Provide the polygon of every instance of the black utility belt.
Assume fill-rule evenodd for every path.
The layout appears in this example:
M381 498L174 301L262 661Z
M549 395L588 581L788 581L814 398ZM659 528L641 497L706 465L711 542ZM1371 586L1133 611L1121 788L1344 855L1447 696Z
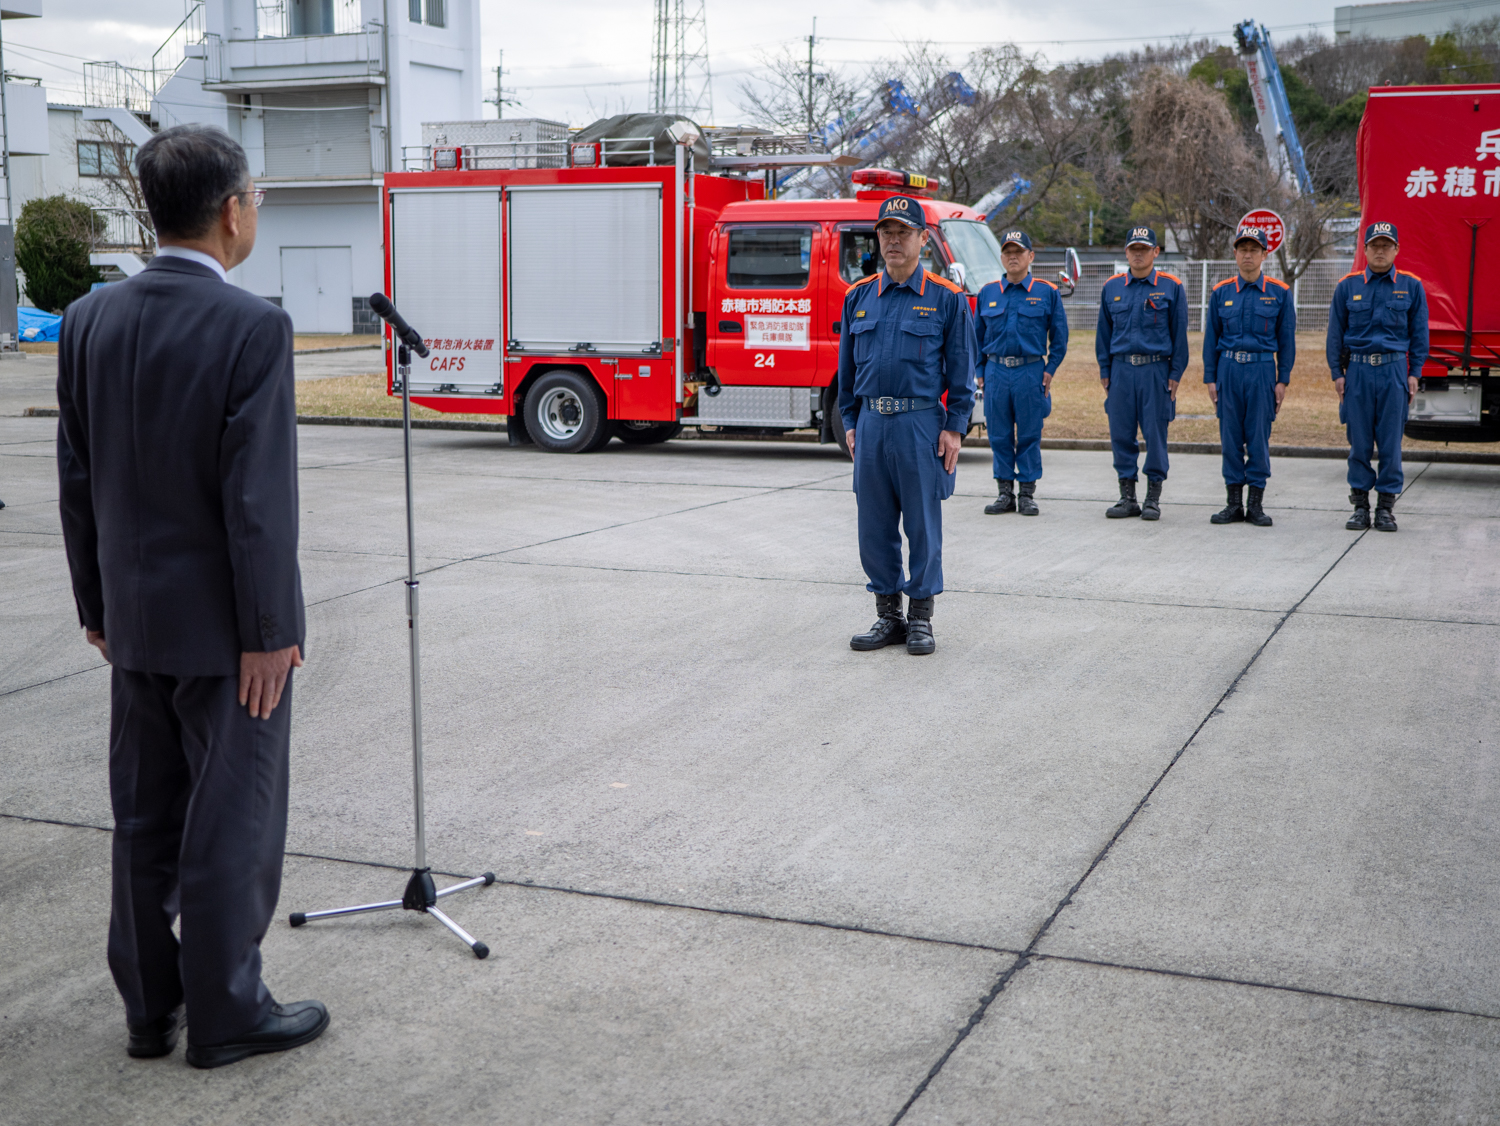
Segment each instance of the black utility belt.
M1350 354L1350 362L1364 363L1370 366L1380 366L1406 360L1408 354L1400 352L1390 352L1388 353L1358 354Z
M1224 351L1219 352L1221 356L1242 364L1248 363L1272 361L1277 357L1275 352Z
M1160 362L1164 362L1169 359L1169 356L1160 354L1153 355L1137 354L1129 354L1125 358L1131 366L1140 366Z
M939 405L939 400L922 398L866 397L866 405L868 410L884 415L888 415L932 409Z
M1015 368L1042 361L1046 358L1041 355L1024 355L1002 356L991 353L988 358L1008 368Z

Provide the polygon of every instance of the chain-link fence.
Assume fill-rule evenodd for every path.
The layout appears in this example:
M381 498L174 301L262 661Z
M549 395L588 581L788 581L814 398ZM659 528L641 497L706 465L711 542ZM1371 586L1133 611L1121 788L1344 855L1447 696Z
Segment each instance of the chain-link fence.
M1292 286L1299 331L1322 332L1326 330L1329 306L1337 281L1350 271L1353 261L1346 259L1320 259L1312 262ZM1181 279L1189 299L1189 331L1202 330L1212 287L1219 281L1237 274L1237 266L1233 260L1191 260L1166 264L1160 268ZM1126 270L1124 260L1116 263L1084 263L1074 295L1066 301L1071 325L1081 328L1092 327L1104 282L1113 275ZM1038 261L1033 269L1038 276L1054 280L1058 266ZM1268 257L1265 264L1267 275L1279 278L1283 273L1274 257Z

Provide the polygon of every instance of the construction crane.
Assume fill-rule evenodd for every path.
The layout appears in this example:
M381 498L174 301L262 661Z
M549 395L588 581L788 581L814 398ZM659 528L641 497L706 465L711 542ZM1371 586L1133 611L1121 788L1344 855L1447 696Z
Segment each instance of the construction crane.
M1236 26L1233 34L1246 70L1259 122L1259 127L1270 164L1285 180L1290 172L1294 186L1303 194L1313 196L1313 187L1269 34L1264 26L1247 19Z
M981 218L986 218L1004 210L1020 197L1031 190L1032 181L1014 174L992 189L971 206L980 214Z

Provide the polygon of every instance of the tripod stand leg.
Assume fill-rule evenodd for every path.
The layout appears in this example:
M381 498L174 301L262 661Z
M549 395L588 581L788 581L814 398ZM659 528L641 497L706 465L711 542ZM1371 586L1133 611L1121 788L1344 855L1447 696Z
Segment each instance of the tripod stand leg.
M492 872L486 872L480 877L474 878L436 891L436 897L440 898L458 892L481 886L488 886L494 883L496 878Z
M477 958L482 959L486 958L490 952L487 945L477 940L444 913L433 905L427 909L427 913L435 918L470 947Z
M295 912L290 915L289 922L292 927L298 927L309 921L324 918L400 908L404 905L400 899L370 904L311 912Z

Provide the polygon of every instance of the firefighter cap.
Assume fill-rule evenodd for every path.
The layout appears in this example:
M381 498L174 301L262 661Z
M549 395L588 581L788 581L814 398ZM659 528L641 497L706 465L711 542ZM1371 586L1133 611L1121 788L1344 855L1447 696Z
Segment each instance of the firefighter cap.
M1006 230L1002 235L1000 241L1003 249L1006 245L1015 244L1019 245L1026 250L1032 250L1032 242L1028 235L1022 230Z
M1264 250L1269 251L1269 240L1264 228L1252 226L1242 226L1237 230L1234 241L1236 250L1242 241L1254 241Z
M1149 247L1154 247L1158 246L1157 236L1153 229L1147 226L1138 226L1130 229L1125 245L1128 247L1134 245L1143 245Z
M1364 244L1366 245L1378 238L1387 238L1399 245L1399 241L1396 224L1386 222L1372 222L1365 228Z
M880 208L876 225L887 220L894 220L920 231L928 229L928 223L920 201L914 198L905 196L894 196L885 200Z

